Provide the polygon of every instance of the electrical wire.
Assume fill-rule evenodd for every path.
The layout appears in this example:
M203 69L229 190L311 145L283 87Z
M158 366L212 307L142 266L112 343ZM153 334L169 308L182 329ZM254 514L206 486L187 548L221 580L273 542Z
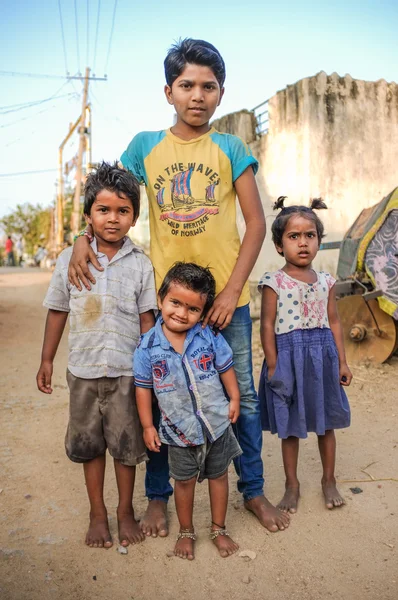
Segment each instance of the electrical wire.
M78 72L81 73L80 66L80 58L79 37L78 22L77 9L77 5L76 0L74 0L75 23L76 38L77 52Z
M0 116L26 109L48 102L54 99L55 95L50 97L42 100L36 101L31 101L33 102L17 105L13 105L16 107L12 109L12 105L9 107L0 107ZM69 92L68 94L64 94L60 96L56 96L56 98L63 98L71 95ZM6 108L9 110L4 110Z
M69 75L69 72L67 64L67 57L65 40L64 29L62 13L61 6L61 0L58 0L58 4L60 19L61 27L62 39L64 56L65 68L66 74Z
M6 128L33 117L41 114L54 107L55 106L51 106L40 111L27 116L12 122L0 126L0 129ZM48 100L56 100L67 96L72 97L70 96L76 97L76 92L71 92L65 95L58 95L62 90L69 82L67 79L62 85Z
M89 0L87 0L86 17L86 65L90 64L89 63L89 32L90 26L89 17Z
M44 113L53 108L54 108L54 105L37 112L12 122L2 125L0 125L0 129L3 129L19 123L27 120L31 118L39 115ZM72 97L70 96L76 97L76 95L74 92L70 92L64 96L60 96L54 99L62 98L67 96Z
M95 74L95 67L96 63L97 47L99 28L100 15L101 5L101 0L98 0L97 22L96 27L95 43L94 50L93 70L93 72L94 76Z
M1 172L0 177L10 177L28 175L38 174L57 171L59 169L53 168L49 168L51 169L47 169L28 171L20 172L6 173L2 173Z
M0 70L0 76L25 77L33 78L56 79L61 79L65 80L66 77L70 77L68 72L66 76L64 75L58 75L42 74L38 74L22 72L17 72Z
M112 21L111 30L110 34L109 43L106 61L105 63L104 74L106 74L110 55L112 41L115 22L116 11L117 7L117 0L115 0Z

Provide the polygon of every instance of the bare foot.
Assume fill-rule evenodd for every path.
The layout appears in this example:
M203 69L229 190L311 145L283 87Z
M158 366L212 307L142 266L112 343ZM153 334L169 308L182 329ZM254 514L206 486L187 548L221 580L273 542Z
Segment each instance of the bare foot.
M222 534L224 535L219 535L212 540L214 544L217 548L219 552L220 556L224 558L230 556L236 552L239 548L238 544L234 542L232 538L227 534ZM216 531L216 529L211 529L211 532Z
M281 501L278 503L277 508L286 513L297 513L298 500L300 495L300 489L299 485L296 486L286 486L284 495Z
M141 530L140 526L134 517L134 512L132 511L128 513L117 513L119 536L119 540L121 545L125 547L131 544L133 545L141 542L145 540L145 535Z
M183 559L192 560L194 559L194 545L195 539L187 537L180 537L177 541L174 550L174 555Z
M110 548L113 544L109 529L107 515L101 515L95 516L90 513L90 521L88 530L86 536L85 543L89 546L93 548Z
M145 514L141 521L141 531L147 536L157 537L158 535L161 537L165 537L169 534L167 516L167 503L160 500L150 500Z
M251 512L257 517L261 524L271 532L275 532L279 530L283 530L289 526L290 519L288 515L276 508L263 496L258 496L244 503L245 508Z
M329 481L322 481L322 488L325 499L325 504L327 508L331 510L336 507L340 507L346 504L344 500L337 489L335 479Z

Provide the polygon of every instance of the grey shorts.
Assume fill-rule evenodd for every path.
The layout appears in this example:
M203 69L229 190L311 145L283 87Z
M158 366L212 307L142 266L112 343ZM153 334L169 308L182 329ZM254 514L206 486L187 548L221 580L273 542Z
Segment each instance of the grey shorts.
M135 400L134 377L124 376L113 378L84 379L76 377L67 370L67 378L70 394L69 421L65 439L65 447L67 456L74 462L83 463L103 455L108 447L111 456L127 466L133 466L147 460L147 456Z
M225 473L233 459L242 454L242 451L235 436L230 424L223 434L213 443L207 441L202 445L191 447L168 446L168 450L170 475L176 480L185 481L197 476L199 483L206 479L216 479Z

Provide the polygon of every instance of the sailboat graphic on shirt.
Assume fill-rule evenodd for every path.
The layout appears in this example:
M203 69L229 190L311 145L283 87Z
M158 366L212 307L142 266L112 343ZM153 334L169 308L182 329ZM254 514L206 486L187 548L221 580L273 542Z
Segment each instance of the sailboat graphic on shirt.
M191 168L176 174L170 181L170 198L169 202L166 201L167 195L167 189L163 187L156 194L156 200L161 211L160 220L171 219L177 221L184 222L193 221L206 214L217 214L219 210L215 193L218 182L209 185L204 189L204 199L197 199L193 197L191 187L191 181L194 170Z

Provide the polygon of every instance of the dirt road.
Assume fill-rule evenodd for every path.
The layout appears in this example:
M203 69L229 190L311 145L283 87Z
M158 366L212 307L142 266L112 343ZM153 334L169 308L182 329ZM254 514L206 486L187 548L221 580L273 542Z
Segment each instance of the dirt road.
M50 276L46 272L0 269L0 329L1 351L0 406L0 597L4 600L89 599L142 600L158 598L165 600L187 597L191 600L222 598L237 600L269 599L274 600L314 600L332 597L342 600L396 600L398 596L398 472L398 391L398 360L394 359L384 366L353 368L355 378L349 393L353 416L352 428L337 433L338 445L337 475L347 505L340 510L328 511L324 508L320 490L321 467L314 435L301 444L300 458L301 502L288 530L277 534L266 533L243 507L236 489L236 479L232 469L228 527L242 549L256 552L254 561L237 556L221 560L208 538L209 509L206 485L199 486L195 508L195 519L198 538L195 561L191 563L165 555L172 548L177 531L175 510L171 502L171 533L169 539L149 539L122 556L115 550L89 549L83 544L88 510L81 467L68 461L64 453L63 440L67 419L68 396L65 379L67 341L65 336L58 354L54 378L55 389L52 396L41 395L35 387L35 375L38 367L45 314L41 304ZM268 497L275 502L281 498L284 482L279 443L275 437L265 433L263 451ZM111 529L116 541L116 497L114 476L110 467L106 482L106 500L110 514ZM138 470L135 504L139 514L144 511L143 470ZM257 331L254 342L257 375L261 360ZM360 487L363 491L355 496L349 487ZM378 480L357 483L344 480L370 480L370 475Z

